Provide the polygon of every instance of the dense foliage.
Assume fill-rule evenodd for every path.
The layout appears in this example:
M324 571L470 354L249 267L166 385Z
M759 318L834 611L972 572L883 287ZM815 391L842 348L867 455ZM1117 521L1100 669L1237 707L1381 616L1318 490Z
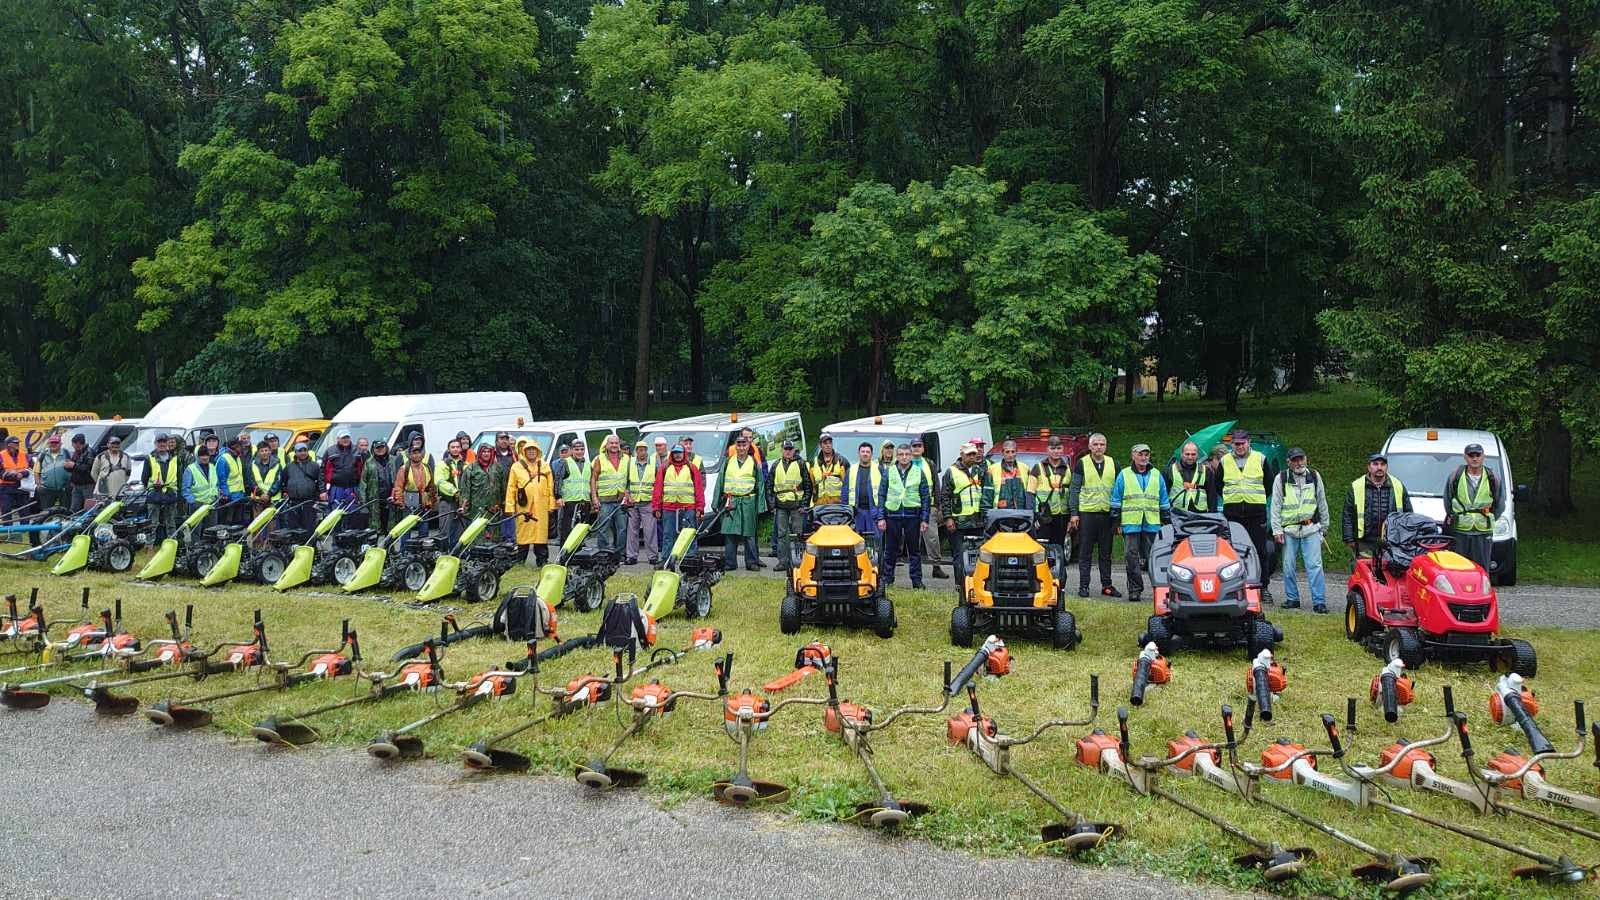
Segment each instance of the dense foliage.
M59 0L0 0L0 323L10 364L0 370L0 402L135 409L166 393L305 385L332 403L380 389L522 388L539 409L730 398L742 404L865 406L912 398L1003 413L1025 399L1081 422L1118 391L1118 371L1180 379L1234 405L1242 394L1301 389L1347 371L1379 388L1390 419L1486 425L1538 441L1539 499L1554 512L1567 508L1573 456L1600 445L1600 198L1587 102L1600 87L1592 59L1600 9L1580 0L1400 4L1379 0L907 0L795 2L504 0Z

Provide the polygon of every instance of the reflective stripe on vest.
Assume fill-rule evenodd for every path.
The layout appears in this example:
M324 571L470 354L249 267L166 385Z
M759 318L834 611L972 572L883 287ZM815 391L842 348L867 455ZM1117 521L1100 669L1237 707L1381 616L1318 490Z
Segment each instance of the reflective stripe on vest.
M952 466L948 471L957 504L956 510L945 510L946 515L954 517L969 517L977 514L981 508L981 487L960 466Z
M1222 472L1222 500L1224 504L1244 504L1265 505L1267 501L1266 490L1264 483L1264 456L1258 451L1252 451L1247 456L1242 471L1237 462L1237 457L1231 454L1224 457L1221 464Z
M797 459L792 461L780 460L774 464L773 475L773 485L775 500L779 502L793 502L801 498L802 473L805 469L805 464Z
M258 490L264 484L276 484L281 467L276 463L271 464L268 469L264 472L256 461L252 461L251 466L255 484ZM276 499L280 494L275 491L268 495L269 499Z
M1458 477L1456 491L1451 501L1455 529L1467 532L1488 532L1492 530L1490 518L1478 510L1487 508L1492 509L1493 496L1487 468L1483 473L1479 480L1476 492L1471 491L1466 471L1463 469Z
M859 496L855 496L859 483L859 474L861 463L852 463L849 469L848 479L855 506L866 508L875 505L882 478L882 468L874 461L868 465L872 466L869 477L871 495L864 504Z
M1141 488L1137 474L1131 466L1123 469L1119 475L1122 481L1121 515L1120 522L1123 527L1134 526L1158 525L1160 521L1160 475L1153 467L1145 472L1145 483Z
M244 463L237 457L229 454L228 459L229 471L226 486L228 493L235 496L244 494L245 480Z
M1190 511L1205 510L1207 505L1206 487L1210 472L1203 463L1197 462L1195 466L1194 481L1188 482L1183 480L1180 464L1175 462L1170 467L1169 487L1171 506L1175 509Z
M562 484L560 499L566 502L583 502L589 499L589 480L591 461L586 459L581 462L569 457L566 461L565 475Z
M600 500L617 500L626 489L628 481L627 469L628 459L620 456L615 467L610 464L607 454L603 453L592 463L599 468L596 480L595 492Z
M1065 514L1068 508L1070 473L1070 466L1064 463L1059 473L1047 460L1036 464L1033 475L1033 491L1038 509L1057 515Z
M912 510L921 509L921 488L923 484L923 468L913 463L907 468L907 474L902 474L897 465L890 468L886 475L888 480L886 494L885 509L892 513L903 509Z
M1111 491L1118 472L1109 460L1102 459L1101 464L1103 468L1097 472L1093 457L1082 457L1083 484L1080 489L1078 506L1079 512L1109 512Z
M747 455L742 464L737 458L731 459L727 462L723 478L724 495L735 497L752 496L756 489L756 476L757 470L754 457Z
M663 481L662 500L664 504L672 504L680 506L692 506L694 502L694 470L691 465L673 466L669 464L663 471Z
M1365 539L1365 499L1367 478L1363 476L1354 480L1351 487L1356 512L1355 533L1358 540ZM1392 501L1390 513L1403 511L1404 495L1403 483L1391 476L1386 483L1391 486Z
M642 463L633 458L627 468L627 485L629 493L637 500L641 493L649 493L653 488L657 468L654 462L648 459Z
M1285 527L1297 525L1314 518L1317 513L1316 493L1317 481L1315 474L1308 471L1305 485L1296 484L1291 473L1283 472L1283 500L1280 511L1280 524Z
M202 503L214 503L218 498L217 479L217 471L215 465L209 466L207 470L202 470L198 461L188 466L188 472L191 478L191 492L197 502Z
M152 456L149 460L152 467L152 475L160 478L162 484L156 489L165 492L177 492L181 486L178 479L178 460L176 456L169 457L163 471L162 464Z
M848 468L839 457L835 457L830 465L822 465L820 460L812 465L811 470L813 478L815 495L817 503L841 503L843 488Z

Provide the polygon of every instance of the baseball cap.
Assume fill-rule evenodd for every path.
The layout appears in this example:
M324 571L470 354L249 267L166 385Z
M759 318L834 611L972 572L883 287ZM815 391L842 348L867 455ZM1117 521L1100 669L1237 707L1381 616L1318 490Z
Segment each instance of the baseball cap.
M340 439L347 439L351 437L350 431L346 430L341 430L337 436Z
M1150 452L1150 445L1143 443L1135 443L1131 449L1130 453Z
M882 442L880 449L885 448L892 449L896 446L894 441L890 440L886 440Z
M649 449L649 445L643 440L640 440L635 443L634 448L637 449Z
M380 438L372 442L371 447L374 450L380 447L387 449L389 445L385 439Z
M1479 443L1470 443L1465 447L1464 452L1467 454L1482 454L1485 452L1483 446Z
M267 436L266 440L272 442L279 442L280 438L276 433L269 432Z
M680 443L672 446L671 450L670 452L674 454L682 454L686 452L684 446Z
M979 447L986 446L987 442L986 440L980 437L974 437L969 442L975 447Z
M59 434L51 434L46 441L49 443L58 444L61 442L61 438ZM81 436L77 436L78 441L82 439Z
M664 445L669 443L667 439L663 436L657 435L652 443L655 445Z
M975 453L979 451L976 444L972 442L969 442L962 445L960 449L960 454L964 455L968 453Z
M1052 448L1059 448L1064 446L1062 439L1058 436L1051 436L1047 442L1047 447Z
M297 451L304 450L309 450L309 445L305 442L299 442L295 444L293 449Z
M509 439L511 436L509 432L501 431L496 433L496 439L503 438Z
M823 432L819 437L819 442L833 442L833 436L827 432Z
M1249 439L1249 433L1246 429L1240 428L1233 429L1231 436L1231 440L1236 442Z
M1381 452L1375 452L1369 455L1367 462L1379 461L1388 462L1385 453Z
M113 436L108 439L108 444L113 445L121 445L121 438L117 436Z
M793 441L789 439L785 439L782 443L781 448L784 449L794 449L796 445L795 445Z
M20 443L19 438L14 435L8 435L5 439L6 444Z
M1307 455L1305 449L1298 447L1292 447L1288 450L1286 458L1291 460L1297 458L1302 458Z
M80 433L78 434L74 434L72 440L73 443L86 443L86 437ZM58 436L53 439L59 440Z

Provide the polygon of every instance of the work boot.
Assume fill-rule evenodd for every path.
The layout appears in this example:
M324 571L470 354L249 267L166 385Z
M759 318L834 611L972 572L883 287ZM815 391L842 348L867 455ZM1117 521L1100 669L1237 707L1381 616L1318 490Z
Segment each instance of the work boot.
M1269 587L1263 585L1260 593L1261 602L1265 605L1271 606L1276 604L1275 599Z
M1313 613L1318 614L1328 614L1329 611L1326 604L1313 604Z
M1077 596L1080 598L1089 598L1091 594L1087 586L1078 588Z
M747 571L755 572L756 571L763 567L758 564L753 562L748 562L745 567Z
M1121 592L1112 585L1104 585L1101 590L1101 595L1106 597L1119 598L1123 596Z
M1281 608L1287 610L1298 609L1302 607L1298 600L1287 600L1282 604Z
M758 559L755 559L752 564L752 570L758 570L767 568L767 566Z
M932 577L938 579L944 579L949 577L943 569L939 565L935 564L932 570Z
M1138 603L1142 601L1142 594L1135 592L1129 594L1128 599L1129 602Z

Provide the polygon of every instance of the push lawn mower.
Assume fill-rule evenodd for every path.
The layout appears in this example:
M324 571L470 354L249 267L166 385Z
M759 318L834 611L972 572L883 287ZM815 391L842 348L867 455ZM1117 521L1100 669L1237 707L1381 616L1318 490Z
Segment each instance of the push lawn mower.
M1075 720L1058 719L1044 722L1026 737L1016 738L1001 732L995 720L982 714L978 706L976 685L966 684L969 708L948 721L947 738L951 743L964 746L997 775L1012 777L1062 817L1060 821L1043 825L1040 836L1046 845L1061 844L1071 854L1079 854L1125 832L1125 827L1116 824L1096 822L1070 809L1032 780L1015 769L1011 762L1011 749L1031 742L1052 727L1073 727L1091 724L1097 715L1099 695L1097 675L1090 675L1090 711L1087 718Z
M212 504L205 503L193 510L180 526L176 533L163 539L156 552L134 577L143 580L157 580L178 568L179 554L188 555L187 546L196 542L200 535L201 527L214 508Z
M628 739L642 731L652 719L663 719L672 713L681 700L723 700L727 694L727 681L731 674L732 656L730 652L713 664L719 690L715 694L684 691L671 691L657 679L634 687L627 702L634 712L633 720L605 753L576 767L575 778L583 786L598 790L640 787L647 781L647 774L641 770L610 766L610 761Z
M1148 563L1155 610L1137 644L1156 643L1163 655L1201 644L1223 647L1245 647L1250 658L1275 647L1283 635L1261 612L1262 566L1243 527L1215 513L1185 513L1174 510L1171 523L1163 526L1153 542Z
M412 513L403 517L379 540L365 549L361 560L354 571L341 582L343 593L354 593L382 583L393 583L398 574L396 567L389 559L390 552L400 547L408 534L424 520L420 514ZM342 565L337 558L333 561L332 575L338 582ZM422 568L420 576L416 578L417 587L421 586L426 577L426 569Z
M1048 638L1055 649L1073 649L1081 640L1073 614L1064 607L1067 547L1043 544L1037 540L1036 519L1031 511L997 508L986 513L984 538L968 537L960 550L962 581L958 586L958 602L950 617L950 639L956 647L970 647L974 636L990 632Z
M312 580L317 570L316 557L319 544L326 551L332 543L328 538L347 515L347 509L336 505L331 508L306 538L305 542L294 546L280 576L271 583L274 590L283 591L302 585ZM358 512L377 501L376 498L348 512ZM347 571L353 572L355 567L353 560ZM264 569L261 574L263 582L267 573ZM290 542L285 537L282 542Z
M73 536L67 551L51 570L54 575L72 574L86 567L122 573L131 568L136 551L152 542L144 493L139 493L122 500L113 501L103 506L82 531Z
M192 699L160 702L144 710L146 718L158 725L187 729L208 725L213 719L212 711L203 707L234 697L274 690L287 690L302 684L351 674L354 670L354 660L360 657L357 634L349 628L349 620L343 620L340 645L336 650L310 650L294 664L275 662L268 656L262 666L271 677L267 683ZM262 631L258 628L256 645L266 653L270 653ZM303 665L307 667L301 672L290 671Z
M723 575L724 559L720 552L697 550L697 537L700 532L707 531L727 509L718 511L699 528L685 528L680 530L662 568L653 574L643 607L644 612L657 622L680 607L687 618L702 618L710 615L714 588Z
M1513 870L1513 877L1526 877L1554 883L1583 881L1587 876L1588 868L1579 866L1564 856L1552 856L1464 826L1434 818L1390 801L1378 781L1399 767L1403 760L1414 759L1409 753L1398 753L1377 769L1350 766L1344 762L1344 751L1334 717L1324 713L1321 718L1329 740L1329 748L1313 750L1282 737L1264 749L1259 766L1243 762L1238 768L1251 782L1250 789L1255 791L1264 775L1274 781L1295 785L1347 802L1360 809L1378 808L1435 827L1529 860L1533 863ZM1318 755L1334 759L1353 780L1349 781L1319 772L1315 767ZM1466 748L1465 717L1453 717L1453 711L1446 714L1452 716ZM1347 706L1348 725L1354 723L1356 701L1352 697ZM1252 710L1247 707L1245 732L1248 736Z
M1393 513L1384 522L1381 559L1357 559L1347 585L1345 635L1386 660L1401 659L1409 669L1418 669L1431 659L1459 662L1486 662L1498 672L1516 672L1531 678L1537 674L1537 658L1533 646L1525 640L1500 638L1497 597L1487 573L1474 562L1450 550L1454 539L1430 518L1419 514Z
M452 549L434 561L432 573L415 598L418 602L428 602L460 592L470 602L494 600L499 594L501 577L522 559L523 551L513 542L483 544L478 541L485 529L497 524L480 517L469 524Z
M315 727L306 724L307 720L338 710L361 704L381 701L408 691L418 692L436 690L443 680L436 649L431 641L425 644L426 661L403 664L396 672L360 672L368 683L365 692L359 692L354 696L319 706L303 712L268 717L252 726L251 733L257 740L270 744L300 746L316 742L322 737ZM358 648L352 651L351 663L359 667Z
M1165 758L1146 756L1136 760L1131 756L1127 708L1118 708L1119 738L1113 738L1098 728L1076 743L1076 758L1079 763L1124 782L1138 795L1159 797L1210 823L1254 850L1233 859L1237 866L1260 869L1265 880L1270 883L1286 881L1298 876L1315 854L1309 847L1285 848L1274 841L1265 840L1163 788L1158 782L1158 775L1190 760L1198 753L1214 754L1218 747L1201 743L1197 738L1190 742L1173 742L1168 749L1169 756Z
M892 602L887 598L877 567L877 549L853 529L854 511L843 504L823 504L812 508L809 516L812 528L801 547L797 541L779 614L780 632L795 635L804 625L823 626L871 627L880 638L892 637L896 624Z
M216 562L206 571L201 580L201 586L210 587L226 583L241 575L256 580L265 580L257 576L263 573L270 576L269 584L281 575L286 562L286 553L276 541L263 547L253 546L257 535L280 514L279 506L268 505L241 530L235 527ZM291 510L304 503L288 507L284 511Z
M618 550L590 548L582 546L595 525L581 521L575 523L560 549L555 562L544 567L535 590L539 597L558 608L570 601L579 612L589 612L601 607L605 598L605 582L619 570L621 560ZM601 527L622 510L620 504L597 523Z

